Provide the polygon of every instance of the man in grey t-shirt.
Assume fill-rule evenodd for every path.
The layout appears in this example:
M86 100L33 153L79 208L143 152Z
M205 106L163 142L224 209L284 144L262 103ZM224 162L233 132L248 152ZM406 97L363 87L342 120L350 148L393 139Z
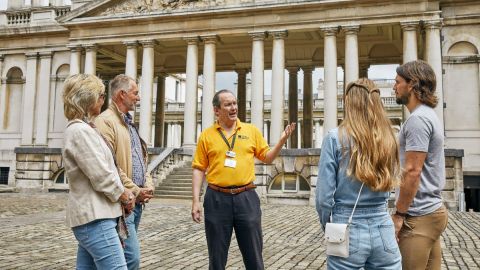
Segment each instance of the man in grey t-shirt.
M443 141L443 128L433 108L437 105L438 101L435 95L436 81L435 74L430 66L426 62L418 60L406 63L396 69L397 74L394 87L397 103L405 105L411 114L402 127L399 133L400 153L400 159L403 171L402 184L396 193L396 212L392 216L401 253L403 269L441 269L441 256L440 235L446 229L448 215L441 198L441 192L445 183L445 167Z

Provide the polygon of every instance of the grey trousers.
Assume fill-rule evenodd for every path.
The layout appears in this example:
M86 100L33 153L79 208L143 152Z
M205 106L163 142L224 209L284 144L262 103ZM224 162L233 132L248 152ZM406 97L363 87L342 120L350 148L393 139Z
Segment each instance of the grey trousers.
M234 195L215 191L208 188L204 198L205 227L209 256L209 269L214 270L221 270L225 269L233 229L235 230L236 238L247 270L264 270L262 254L263 246L263 240L261 224L261 217L260 200L255 190L250 190Z

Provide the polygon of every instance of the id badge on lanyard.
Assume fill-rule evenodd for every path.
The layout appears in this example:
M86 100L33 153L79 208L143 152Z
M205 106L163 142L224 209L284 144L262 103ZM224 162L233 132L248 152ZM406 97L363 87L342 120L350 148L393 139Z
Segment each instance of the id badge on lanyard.
M230 145L227 139L221 130L219 130L219 132L222 138L226 144L228 148L228 151L226 151L226 158L224 164L225 167L236 168L236 159L235 161L236 154L233 150L236 138L237 132L233 135L232 144Z

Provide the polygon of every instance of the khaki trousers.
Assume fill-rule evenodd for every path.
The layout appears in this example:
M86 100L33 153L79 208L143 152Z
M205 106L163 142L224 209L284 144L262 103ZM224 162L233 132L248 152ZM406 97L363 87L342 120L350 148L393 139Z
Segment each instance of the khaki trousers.
M399 245L402 256L402 266L404 270L416 270L420 269L439 270L441 269L441 253L440 236L446 228L448 219L448 212L444 205L431 214L415 217L411 216L407 216L399 233Z

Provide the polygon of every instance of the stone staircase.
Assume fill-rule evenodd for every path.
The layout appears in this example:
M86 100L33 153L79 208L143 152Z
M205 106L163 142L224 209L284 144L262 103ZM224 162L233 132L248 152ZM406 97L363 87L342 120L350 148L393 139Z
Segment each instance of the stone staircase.
M187 162L183 167L173 169L172 171L160 185L156 187L155 192L155 197L159 198L178 199L192 199L192 173L191 162Z

